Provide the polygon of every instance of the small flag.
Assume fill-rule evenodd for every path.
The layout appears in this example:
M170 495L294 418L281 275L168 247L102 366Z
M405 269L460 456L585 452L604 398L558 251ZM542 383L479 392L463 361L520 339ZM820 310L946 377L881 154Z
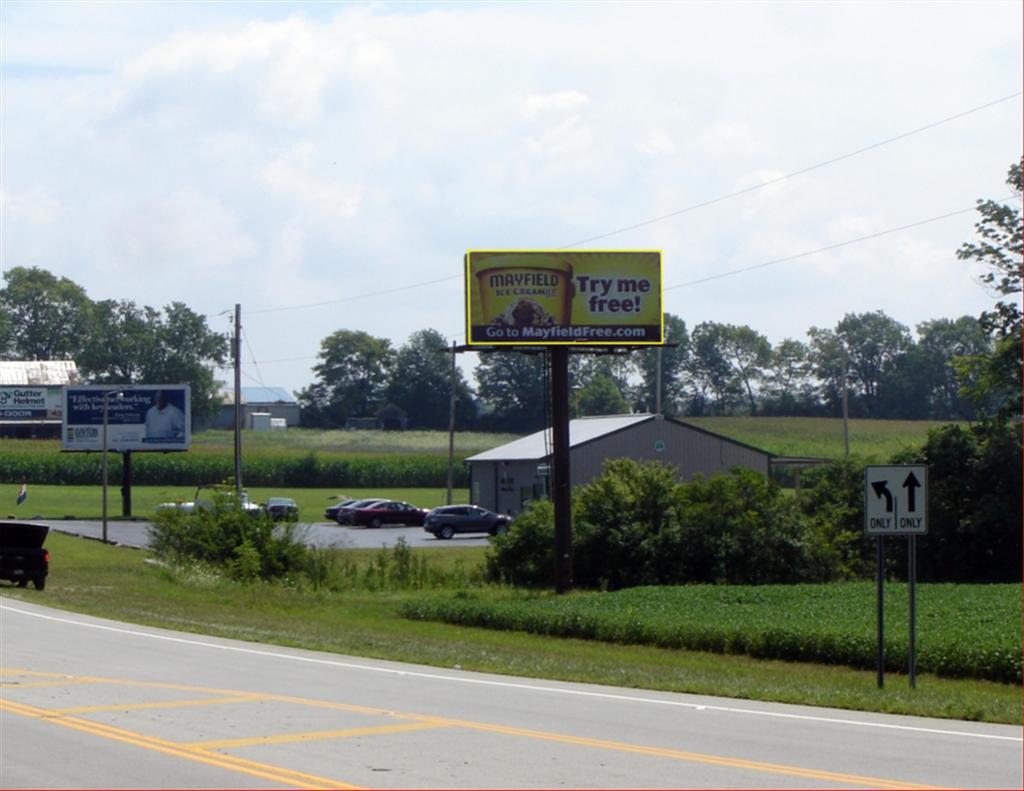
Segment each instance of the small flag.
M24 502L27 497L27 486L24 478L19 490L17 497L17 506Z

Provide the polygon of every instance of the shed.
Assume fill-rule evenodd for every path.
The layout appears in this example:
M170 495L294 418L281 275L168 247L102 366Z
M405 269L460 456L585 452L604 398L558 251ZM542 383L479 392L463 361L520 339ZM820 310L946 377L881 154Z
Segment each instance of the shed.
M653 414L616 415L573 419L569 424L571 483L574 487L589 482L600 474L606 460L626 457L642 462L658 461L677 467L681 480L689 480L699 473L708 476L741 466L770 476L775 456L769 452L675 419ZM529 501L548 497L549 467L552 455L550 430L544 430L469 457L471 497L473 503L499 513L517 514ZM807 460L820 464L826 460Z
M282 387L241 387L242 426L253 428L253 414L269 414L271 420L277 418L284 419L287 426L298 426L300 419L300 407L296 400ZM234 390L225 388L220 391L221 410L215 419L212 427L216 429L230 429L234 427Z
M49 438L60 437L63 408L62 390L64 386L79 383L79 377L76 362L68 360L9 361L0 361L0 436L24 438Z

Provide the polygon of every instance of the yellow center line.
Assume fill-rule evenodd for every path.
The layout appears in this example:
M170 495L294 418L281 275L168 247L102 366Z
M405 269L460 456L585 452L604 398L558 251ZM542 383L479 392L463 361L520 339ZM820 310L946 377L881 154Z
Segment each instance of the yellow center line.
M43 720L54 724L139 747L241 773L262 778L273 782L316 791L332 789L358 789L362 787L332 779L320 777L285 768L206 751L199 748L172 742L110 726L55 713L51 711L0 699L0 710Z
M397 718L421 723L425 727L455 727L620 752L748 770L880 789L909 790L932 790L940 787L869 776L864 776L692 752L560 734L481 722L451 719L429 715L402 712L380 708L284 695L269 694L260 696L241 691L152 682L78 677L92 683L107 683L150 688L185 690L238 698L252 697L264 700ZM203 752L204 748L264 744L322 738L335 738L362 733L383 733L417 729L406 725L304 734L253 737L219 742L207 742L192 744L165 742L180 750ZM226 760L242 761L219 753L209 753L210 758L222 757ZM344 787L332 781L324 781L337 787ZM273 771L291 772L272 766ZM134 733L133 738L150 739ZM56 712L47 712L45 716L54 716ZM79 721L88 725L94 725L88 721Z
M386 734L424 730L451 726L444 722L418 722L397 725L355 728L348 729L288 734L281 735L230 739L216 741L192 742L187 746L212 750L244 746L278 744L352 737L357 736Z
M112 704L51 709L50 712L58 714L77 714L107 711L126 711L159 708L170 708L238 703L266 701L267 697L263 695L254 694L201 699L125 704Z
M540 731L471 721L453 720L442 720L452 726L555 742L671 759L744 769L754 771L808 778L846 784L860 785L880 789L903 789L937 791L940 787L875 777L863 776L819 770L684 751ZM402 716L413 717L417 715L407 714Z

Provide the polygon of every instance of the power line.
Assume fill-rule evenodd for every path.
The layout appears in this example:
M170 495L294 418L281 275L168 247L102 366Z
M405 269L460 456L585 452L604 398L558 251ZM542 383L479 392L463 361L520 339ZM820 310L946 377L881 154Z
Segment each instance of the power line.
M868 145L855 150L743 189L728 193L672 212L566 245L556 249L568 249L650 225L765 188L791 178L817 170L937 127L1021 96L1024 92L1019 91L1014 93ZM401 292L462 278L462 273L383 290L319 302L246 311L248 315L321 307ZM757 266L768 266L770 262Z
M764 181L758 184L692 205L679 210L612 231L575 242L560 249L570 248L650 225L668 219L736 197L750 193L781 182L845 160L917 134L1021 96L1022 92L1012 94L886 139L784 175Z
M967 208L958 210L919 221L869 234L801 253L774 259L757 264L665 287L663 291L699 284L783 263L844 247L935 222L977 210L977 205Z

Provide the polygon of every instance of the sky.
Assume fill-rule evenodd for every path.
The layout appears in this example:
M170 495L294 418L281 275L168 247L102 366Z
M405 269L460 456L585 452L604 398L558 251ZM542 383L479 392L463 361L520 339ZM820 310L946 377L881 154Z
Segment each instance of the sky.
M458 344L465 341L463 255L468 249L655 249L663 251L664 307L693 327L704 321L749 325L775 343L837 324L846 314L880 310L912 329L922 321L979 314L996 300L978 281L985 269L956 259L956 248L973 238L979 197L1011 202L1006 170L1022 156L1022 4L1018 2L813 3L585 2L452 3L32 2L5 0L0 6L0 269L39 267L80 284L92 300L125 299L156 307L183 301L219 332L231 332L234 305L242 306L242 384L299 390L312 384L321 341L338 329L361 330L400 346L418 329L431 328ZM469 352L459 362L470 372L478 355Z

